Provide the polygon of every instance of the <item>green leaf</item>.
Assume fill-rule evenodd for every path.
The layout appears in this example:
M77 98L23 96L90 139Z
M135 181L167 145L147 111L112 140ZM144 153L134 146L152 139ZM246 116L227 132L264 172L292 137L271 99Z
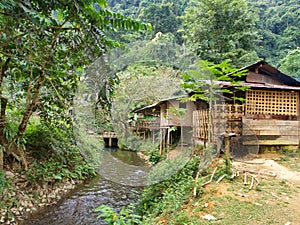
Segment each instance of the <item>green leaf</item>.
M97 0L97 2L101 8L105 8L107 5L107 1L105 0Z
M223 94L224 93L232 94L233 92L227 89L223 89L221 90Z
M245 102L245 98L233 97L232 97L234 100L242 102Z
M229 81L230 79L230 77L226 75L223 75L217 78L219 79L216 80L223 81Z
M59 9L57 12L56 16L58 21L61 22L63 22L64 18L63 10Z
M57 174L52 177L57 180L62 180L63 179L61 175Z

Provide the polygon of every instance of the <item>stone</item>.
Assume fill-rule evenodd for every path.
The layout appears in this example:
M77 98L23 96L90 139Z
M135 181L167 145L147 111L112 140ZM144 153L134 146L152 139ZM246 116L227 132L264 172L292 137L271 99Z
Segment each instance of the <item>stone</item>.
M7 171L6 170L5 175L7 179L12 178L14 178L15 175L11 172L9 171Z

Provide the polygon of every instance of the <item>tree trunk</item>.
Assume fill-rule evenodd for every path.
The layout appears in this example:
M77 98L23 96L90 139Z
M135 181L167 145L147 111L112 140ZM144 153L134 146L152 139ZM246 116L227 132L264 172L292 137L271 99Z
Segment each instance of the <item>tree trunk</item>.
M9 156L11 155L17 160L22 163L23 167L24 165L25 170L27 170L27 165L28 165L27 161L25 157L25 154L21 146L18 146L15 141L9 142L7 139L3 131L0 131L0 145L1 145L5 148L1 148L2 152L4 153L3 150L4 149L5 149L5 153ZM1 161L1 153L0 155L0 163ZM2 155L2 162L3 160L3 154Z
M3 150L0 146L0 170L4 169L3 168L3 164L4 166L3 161Z

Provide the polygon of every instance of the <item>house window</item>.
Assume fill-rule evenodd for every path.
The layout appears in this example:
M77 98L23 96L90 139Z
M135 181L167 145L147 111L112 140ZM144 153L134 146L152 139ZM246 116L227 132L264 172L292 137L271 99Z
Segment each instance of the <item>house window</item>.
M179 102L179 108L187 109L186 108L186 102Z
M297 110L298 98L298 92L279 91L263 90L248 90L246 93L246 114L254 114L277 115L293 115L297 116L298 114Z

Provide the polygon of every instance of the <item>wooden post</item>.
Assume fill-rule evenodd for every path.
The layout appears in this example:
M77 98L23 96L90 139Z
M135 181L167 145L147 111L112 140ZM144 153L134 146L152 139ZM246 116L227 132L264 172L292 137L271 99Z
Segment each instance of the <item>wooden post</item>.
M112 147L112 138L111 137L107 138L109 139L109 145L108 143L109 147Z
M160 139L159 137L160 141L160 153L162 156L163 152L163 132L162 134L163 130L164 129L160 128Z
M170 130L171 129L167 128L167 146L171 145L170 144Z
M3 150L1 146L0 149L0 170L4 169L3 168L3 156L4 158L3 154Z
M152 142L154 145L155 141L155 131L153 129L152 134Z
M224 137L225 151L225 153L227 161L228 163L230 160L230 136L227 134L225 134Z

